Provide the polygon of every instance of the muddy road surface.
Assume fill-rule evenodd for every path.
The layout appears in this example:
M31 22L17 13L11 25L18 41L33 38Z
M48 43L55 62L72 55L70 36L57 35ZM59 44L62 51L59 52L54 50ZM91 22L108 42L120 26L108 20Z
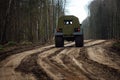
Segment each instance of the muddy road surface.
M115 53L111 52L108 48L112 43L111 41L101 40L85 40L84 43L84 47L80 47L80 48L74 46L74 42L66 43L65 47L59 48L55 48L54 45L44 46L46 47L41 47L36 49L23 52L9 56L0 62L0 80L120 80L120 56Z

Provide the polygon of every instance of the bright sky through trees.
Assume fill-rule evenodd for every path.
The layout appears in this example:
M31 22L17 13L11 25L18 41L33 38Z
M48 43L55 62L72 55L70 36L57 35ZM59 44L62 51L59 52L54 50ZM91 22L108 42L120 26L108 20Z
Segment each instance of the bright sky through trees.
M67 3L66 11L67 9L66 14L67 15L74 15L78 17L81 23L88 15L88 8L87 10L88 4L93 0L68 0Z

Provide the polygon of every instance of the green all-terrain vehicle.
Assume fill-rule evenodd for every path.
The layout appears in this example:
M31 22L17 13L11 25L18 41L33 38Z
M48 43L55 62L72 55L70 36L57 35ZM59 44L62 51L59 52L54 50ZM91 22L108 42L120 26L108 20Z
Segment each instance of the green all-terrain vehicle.
M64 40L71 41L75 41L76 48L77 47L82 47L83 45L83 29L82 29L80 24L78 18L74 16L61 16L58 20L58 25L55 32L55 46L58 47L63 47L64 45Z

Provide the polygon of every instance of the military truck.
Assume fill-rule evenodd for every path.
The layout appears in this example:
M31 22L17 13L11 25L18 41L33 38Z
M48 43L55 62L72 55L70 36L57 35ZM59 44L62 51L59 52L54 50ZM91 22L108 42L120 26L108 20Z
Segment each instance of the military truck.
M58 47L64 47L64 40L69 41L75 41L75 46L78 47L82 47L83 45L83 29L82 29L80 24L78 18L72 15L69 15L65 16L61 16L58 20L58 25L55 31L55 46Z

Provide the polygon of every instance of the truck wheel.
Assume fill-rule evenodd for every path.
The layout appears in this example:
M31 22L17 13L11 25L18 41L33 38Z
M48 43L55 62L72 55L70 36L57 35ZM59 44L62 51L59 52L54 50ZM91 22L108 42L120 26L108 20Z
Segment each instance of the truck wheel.
M62 36L55 36L55 47L64 47L64 40Z
M78 47L83 47L84 40L83 39L83 35L78 35L80 36L75 36L75 46Z

